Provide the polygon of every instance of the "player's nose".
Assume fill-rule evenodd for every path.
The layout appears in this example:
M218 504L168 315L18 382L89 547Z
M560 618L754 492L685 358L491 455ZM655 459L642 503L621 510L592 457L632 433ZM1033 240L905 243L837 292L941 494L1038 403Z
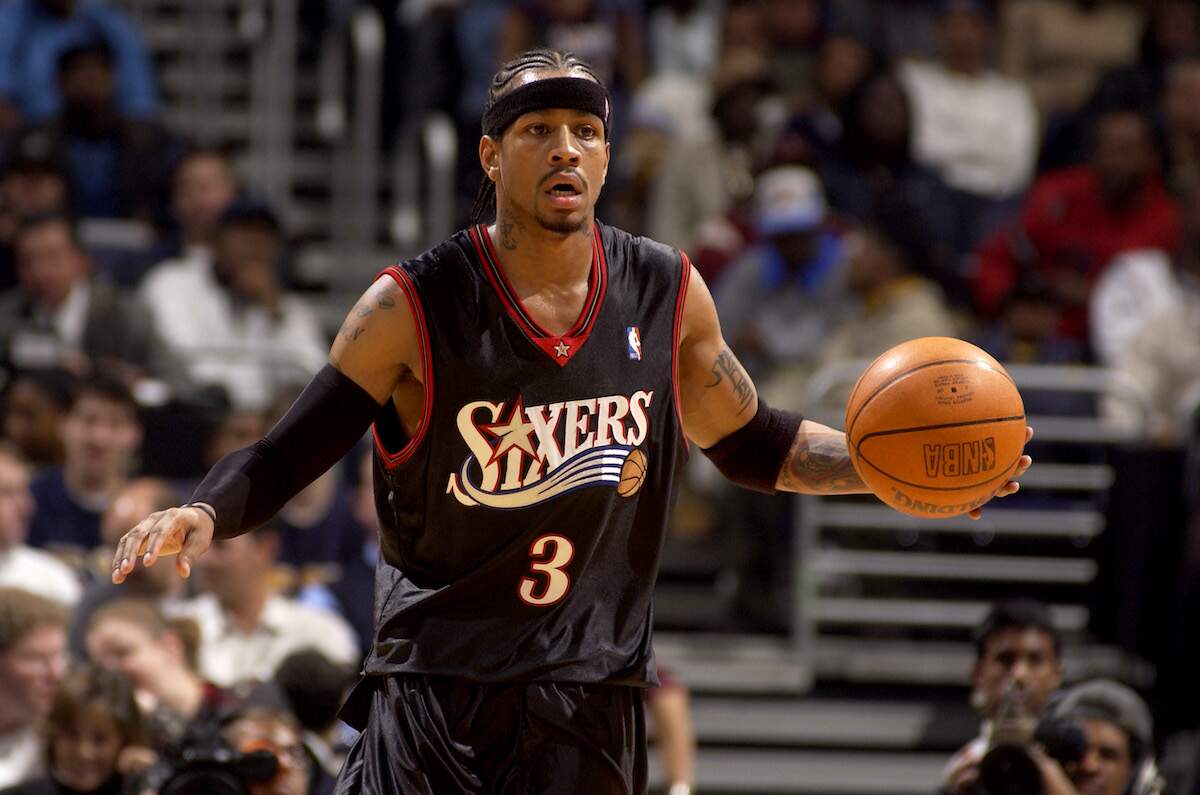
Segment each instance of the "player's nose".
M551 163L558 165L565 163L577 164L581 158L581 153L572 131L567 125L558 126L552 135L549 156Z

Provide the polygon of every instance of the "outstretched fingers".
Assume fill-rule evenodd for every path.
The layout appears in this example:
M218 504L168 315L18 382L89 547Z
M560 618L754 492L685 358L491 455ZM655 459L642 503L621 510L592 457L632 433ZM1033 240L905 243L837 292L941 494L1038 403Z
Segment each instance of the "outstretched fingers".
M143 548L144 543L153 528L161 517L162 512L156 512L140 522L123 536L118 543L114 556L113 565L112 581L116 584L122 583L130 572L135 568L138 551Z

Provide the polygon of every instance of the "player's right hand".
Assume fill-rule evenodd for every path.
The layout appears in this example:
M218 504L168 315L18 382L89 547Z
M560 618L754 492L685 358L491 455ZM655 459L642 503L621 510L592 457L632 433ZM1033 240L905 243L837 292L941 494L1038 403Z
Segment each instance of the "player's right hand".
M142 558L143 565L150 566L162 555L176 554L176 570L184 579L190 575L192 562L209 548L213 539L214 525L209 515L199 508L184 506L153 513L125 534L118 543L113 561L112 582L120 585L136 566L138 557Z

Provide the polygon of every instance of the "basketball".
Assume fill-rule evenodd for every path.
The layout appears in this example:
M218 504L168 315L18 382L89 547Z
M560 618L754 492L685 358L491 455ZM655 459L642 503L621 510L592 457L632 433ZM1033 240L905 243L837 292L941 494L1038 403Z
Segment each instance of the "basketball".
M1022 399L1012 379L998 362L978 347L954 338L930 337L912 340L893 347L872 362L857 381L847 402L845 430L852 463L870 490L891 507L914 516L947 518L965 513L987 502L1014 474L1025 444L1026 422Z
M645 477L647 458L641 450L636 449L630 452L623 464L620 474L620 478L617 488L619 494L624 497L630 497L638 491Z

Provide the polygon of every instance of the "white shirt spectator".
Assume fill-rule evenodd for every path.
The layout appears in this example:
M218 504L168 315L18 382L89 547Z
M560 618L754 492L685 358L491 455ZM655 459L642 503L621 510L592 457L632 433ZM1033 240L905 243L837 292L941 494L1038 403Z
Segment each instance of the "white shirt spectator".
M196 622L200 632L198 668L200 675L219 686L227 687L246 680L269 680L280 664L291 654L306 649L316 649L333 661L355 667L360 661L358 642L349 624L337 614L327 610L313 607L277 595L269 596L253 632L245 633L230 621L214 594L205 594L166 609L174 616L189 618Z
M1089 318L1092 344L1101 364L1112 366L1120 360L1131 343L1150 320L1178 308L1181 304L1181 286L1173 270L1169 254L1159 250L1138 250L1119 255L1099 278L1090 299Z
M26 726L14 731L0 736L0 789L23 783L39 776L42 771L42 762L41 745L36 732L32 726Z
M140 297L149 309L159 336L187 364L189 377L198 384L217 384L225 388L236 407L264 409L281 386L305 382L326 364L328 344L315 311L299 297L286 295L280 300L280 317L273 317L266 308L255 306L237 307L230 295L215 279L209 255L198 248L179 259L166 261L147 274Z
M58 602L67 607L74 607L82 596L80 583L71 568L56 558L40 550L21 545L0 552L0 587L19 588Z
M920 162L937 171L948 185L974 195L996 199L1011 198L1026 187L1033 173L1039 136L1037 114L1030 94L1023 84L991 70L974 75L953 73L937 64L912 62L902 66L901 77L912 99L915 155Z

